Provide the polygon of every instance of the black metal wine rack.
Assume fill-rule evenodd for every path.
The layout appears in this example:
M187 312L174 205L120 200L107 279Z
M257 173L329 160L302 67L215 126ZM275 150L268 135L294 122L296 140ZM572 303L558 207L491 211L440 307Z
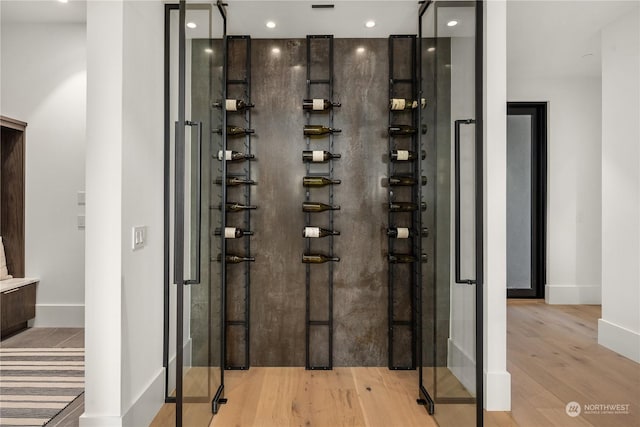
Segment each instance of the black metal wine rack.
M388 177L396 175L409 176L417 182L411 187L396 187L388 184L389 202L410 202L417 205L417 209L410 212L393 212L389 206L388 219L388 228L402 227L411 229L411 237L402 241L389 235L388 242L388 368L394 370L408 370L416 368L416 307L415 296L420 285L421 269L421 171L421 149L418 142L418 134L421 130L417 129L421 102L419 98L416 70L416 35L390 35L389 40L389 99L402 98L417 103L417 107L404 110L394 110L389 106L389 126L398 124L410 126L416 130L414 134L395 136L389 132L388 143L389 156L388 167ZM394 150L406 150L414 152L414 159L410 161L392 161L390 153ZM414 257L414 261L400 264L391 262L390 256L401 252ZM402 315L398 313L398 308L410 304L410 313L407 318L406 309ZM410 44L409 48L400 49L398 44ZM403 302L398 300L403 296ZM408 333L411 339L406 339ZM405 64L404 68L398 64Z
M322 267L309 264L305 265L306 300L305 367L309 370L331 370L333 366L333 296L334 266L333 262L328 262L327 297L327 311L325 319L312 318L312 291L311 270L317 273ZM306 99L325 98L333 103L334 63L334 41L332 35L307 35L306 40L307 59L306 66ZM314 343L314 337L320 336L318 332L320 328L327 328L327 354L326 363L315 363L313 355ZM305 238L305 254L315 251L315 245L322 245L327 252L327 256L334 257L334 235L321 239ZM306 125L314 124L311 120L318 120L320 116L326 117L327 127L334 128L334 111L331 107L325 114L315 114L308 110L306 112ZM319 172L312 169L312 163L306 163L306 176L319 176L334 180L334 168L333 159L328 159L328 172ZM321 48L323 43L327 44L327 62L313 60L314 47ZM319 224L312 222L312 217L316 220L320 214L305 212L305 227ZM334 153L334 136L331 131L327 137L328 145L327 149L330 153ZM328 204L334 206L334 187L332 183L328 187ZM330 230L334 230L334 211L328 210L328 226ZM311 194L320 191L307 188L305 194L305 202L311 201ZM306 136L306 149L311 151L311 138ZM325 73L317 72L321 66L326 66Z
M225 318L226 347L225 352L225 369L232 370L245 370L250 368L250 300L251 262L244 262L240 265L228 264L225 259L224 268L244 268L243 310L242 317L233 319ZM239 99L251 105L251 39L249 35L226 36L226 89L227 99ZM227 133L227 125L231 125L251 129L251 108L247 108L242 111L234 112L227 111L227 115L222 132ZM246 209L242 212L235 213L226 211L226 206L221 206L226 216L226 224L232 224L245 230L251 230L251 209ZM227 138L227 149L240 150L242 141L242 151L248 154L252 154L252 133L246 133L243 138ZM227 177L234 177L251 181L251 161L243 161L240 166L242 169L238 171L235 166L227 166ZM242 203L247 206L251 206L251 185L245 184L234 188L227 187L227 201L229 192L234 192L234 197L242 197ZM232 254L250 258L251 254L251 236L242 236L243 243L242 253L235 249ZM239 363L233 357L230 350L244 347L244 360ZM225 291L228 295L229 286L236 286L236 283L229 283L229 274L226 274ZM232 302L229 298L225 298L227 306L226 311L227 315L232 312L231 307ZM231 61L231 55L243 55L243 61ZM243 68L230 70L230 64L244 64L233 68ZM225 240L226 254L231 253L228 249L230 243ZM236 328L242 329L241 333L229 333ZM240 202L236 198L233 202Z

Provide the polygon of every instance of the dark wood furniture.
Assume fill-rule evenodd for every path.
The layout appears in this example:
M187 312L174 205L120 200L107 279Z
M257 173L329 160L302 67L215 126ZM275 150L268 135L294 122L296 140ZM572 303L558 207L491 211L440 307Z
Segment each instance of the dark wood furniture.
M24 277L25 271L25 226L24 215L25 183L25 131L27 124L17 120L0 116L1 133L0 138L0 236L2 236L5 249L8 271L13 277Z
M36 287L39 279L24 279L25 271L25 134L27 123L7 117L0 116L0 235L3 241L9 273L14 279L0 281L0 336L3 338L28 327L28 321L35 317Z
M20 278L18 279L11 279L0 282L0 337L3 339L11 335L28 327L28 321L35 317L36 287L38 283L38 279L28 279Z

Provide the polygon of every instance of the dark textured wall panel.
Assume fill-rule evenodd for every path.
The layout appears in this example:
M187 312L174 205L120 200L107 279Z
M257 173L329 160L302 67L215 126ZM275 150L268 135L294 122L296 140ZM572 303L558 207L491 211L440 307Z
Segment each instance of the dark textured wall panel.
M300 156L306 145L302 130L306 120L301 108L301 101L306 95L306 40L252 40L253 81L252 100L257 106L253 114L253 127L257 130L253 148L258 160L253 165L257 185L252 198L260 208L253 213L252 221L256 234L251 243L257 259L252 269L251 316L251 363L257 366L303 366L305 351L305 266L300 261L305 242L301 235L305 219L300 207L306 193L300 182L306 171ZM388 92L387 39L335 39L334 100L342 102L342 108L336 109L334 125L344 131L335 138L334 151L342 154L342 159L335 162L335 176L343 182L335 188L335 202L343 208L335 213L335 228L343 234L335 239L335 253L343 260L335 265L334 288L334 365L339 366L387 365L387 288L385 252L386 248L386 192L381 183L386 174L385 154L387 149L386 131ZM326 284L328 265L311 266L312 319L325 319L327 311ZM316 327L312 332L311 363L326 364L326 328ZM313 225L328 227L328 213L312 214ZM312 189L312 199L327 202L328 189ZM311 149L327 149L328 138L312 139ZM311 243L314 250L326 253L328 244L325 238ZM312 123L327 124L327 115L314 114ZM317 57L325 59L326 48L319 46L312 49ZM319 86L311 96L327 97ZM319 71L315 78L324 78L321 65Z

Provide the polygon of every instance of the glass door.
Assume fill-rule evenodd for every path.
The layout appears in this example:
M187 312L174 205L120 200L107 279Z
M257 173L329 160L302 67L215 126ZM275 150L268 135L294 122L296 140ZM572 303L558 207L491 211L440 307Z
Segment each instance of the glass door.
M225 14L221 4L181 1L179 5L168 5L166 15L166 45L167 145L166 156L168 207L166 211L169 249L168 275L171 279L165 306L168 329L167 334L173 342L166 345L166 359L169 375L167 383L168 400L176 399L176 426L208 426L222 399L223 385L222 354L224 343L222 324L224 301L223 288L223 263L217 261L225 256L221 238L214 230L224 226L222 193L225 184L215 185L216 176L224 176L224 163L217 160L217 152L224 149L225 135L215 131L223 128L223 112L220 100L224 98L224 52ZM175 360L170 356L175 352Z
M420 125L427 130L419 142L428 155L421 165L421 174L427 176L427 185L422 187L422 197L429 207L422 215L422 226L428 228L430 234L423 241L423 249L429 260L423 267L420 295L421 309L420 334L420 396L439 426L482 426L482 208L482 102L481 1L435 1L424 3L420 10L419 61L421 98L427 98L427 107L421 110Z

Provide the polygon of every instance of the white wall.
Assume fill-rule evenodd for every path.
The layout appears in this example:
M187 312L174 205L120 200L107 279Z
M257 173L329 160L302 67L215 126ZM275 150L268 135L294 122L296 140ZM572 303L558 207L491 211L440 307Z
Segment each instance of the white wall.
M640 267L640 7L636 7L635 13L630 13L604 28L602 32L602 316L598 324L598 343L640 363Z
M81 24L4 24L1 29L1 81L0 114L28 122L26 140L25 263L27 276L41 278L37 293L37 308L35 325L43 327L82 326L84 322L84 230L77 226L77 216L84 213L84 206L78 205L77 192L84 191L85 179L86 40L85 26Z
M601 164L600 160L601 140L601 77L573 76L545 77L508 73L508 101L521 101L548 102L547 211L547 285L545 291L546 302L553 304L600 304L601 212Z
M164 379L162 363L163 306L163 80L163 25L164 7L160 1L113 1L90 1L87 6L88 85L87 144L87 268L86 375L85 412L81 418L81 426L148 426L164 401ZM131 248L131 227L147 225L147 246L134 252Z

